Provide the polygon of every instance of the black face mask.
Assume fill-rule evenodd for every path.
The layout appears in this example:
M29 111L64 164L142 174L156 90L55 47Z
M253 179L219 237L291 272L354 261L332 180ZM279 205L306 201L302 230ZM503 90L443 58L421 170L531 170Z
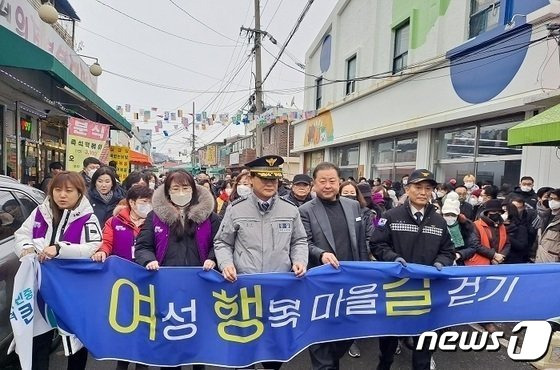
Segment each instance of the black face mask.
M344 195L343 197L354 200L357 200L357 196L349 195Z
M496 223L498 223L503 220L502 219L500 214L490 214L492 215L488 215L488 218L495 222Z

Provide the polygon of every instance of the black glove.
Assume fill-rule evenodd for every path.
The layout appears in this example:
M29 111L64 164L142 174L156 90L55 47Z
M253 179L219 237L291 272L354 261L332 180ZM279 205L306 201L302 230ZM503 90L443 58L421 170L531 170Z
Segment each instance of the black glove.
M439 262L436 262L432 265L439 271L441 271L443 267L443 264Z
M407 263L405 259L401 257L398 257L393 261L396 262L400 263L403 267L407 267Z

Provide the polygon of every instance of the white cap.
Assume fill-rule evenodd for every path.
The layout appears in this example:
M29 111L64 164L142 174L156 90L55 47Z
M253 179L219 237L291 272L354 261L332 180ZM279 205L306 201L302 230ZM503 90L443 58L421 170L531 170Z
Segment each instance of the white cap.
M442 208L442 214L453 213L451 214L459 215L460 213L460 206L459 197L457 193L453 191L446 195L446 198Z

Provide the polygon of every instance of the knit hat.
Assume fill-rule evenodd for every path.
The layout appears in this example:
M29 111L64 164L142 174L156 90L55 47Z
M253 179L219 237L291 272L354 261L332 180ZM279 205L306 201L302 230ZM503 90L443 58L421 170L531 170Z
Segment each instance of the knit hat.
M478 197L481 195L482 189L478 189L474 190L471 194L472 195Z
M449 213L457 215L461 214L460 213L460 204L458 195L456 192L452 191L447 194L446 197L445 201L442 208L442 214L445 214L444 215Z
M502 201L498 199L492 199L490 200L489 200L483 204L483 212L481 212L485 215L489 212L491 211L503 213L504 212L502 206Z
M359 183L361 184L357 184L357 186L361 193L364 198L371 197L372 193L372 189L370 185L367 183Z
M378 192L372 195L372 200L375 204L379 204L384 203L384 201L382 193Z

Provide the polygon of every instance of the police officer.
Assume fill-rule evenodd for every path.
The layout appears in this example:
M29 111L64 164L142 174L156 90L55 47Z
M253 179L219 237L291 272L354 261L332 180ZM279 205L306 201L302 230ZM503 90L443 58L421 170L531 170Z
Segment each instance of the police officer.
M419 264L434 266L439 270L444 266L452 266L455 256L453 244L445 221L442 216L437 213L433 205L429 204L434 189L437 184L432 173L424 169L418 169L411 173L405 188L408 197L403 206L392 209L384 213L377 226L370 241L370 247L373 255L380 261L393 261L401 263L403 267L407 267L407 261ZM377 369L381 370L390 369L398 342L397 337L382 337L380 341L380 362ZM427 350L414 351L412 361L414 370L430 369L431 353ZM413 338L416 347L417 338Z
M293 271L298 278L305 274L308 261L308 255L307 236L300 218L299 210L290 202L278 196L278 179L282 177L282 171L279 166L284 162L281 156L269 155L257 159L246 164L250 171L252 186L252 193L247 196L236 199L227 210L214 241L214 249L218 265L225 279L231 282L235 281L238 273L286 272ZM263 363L266 369L277 369L281 368L281 363Z

